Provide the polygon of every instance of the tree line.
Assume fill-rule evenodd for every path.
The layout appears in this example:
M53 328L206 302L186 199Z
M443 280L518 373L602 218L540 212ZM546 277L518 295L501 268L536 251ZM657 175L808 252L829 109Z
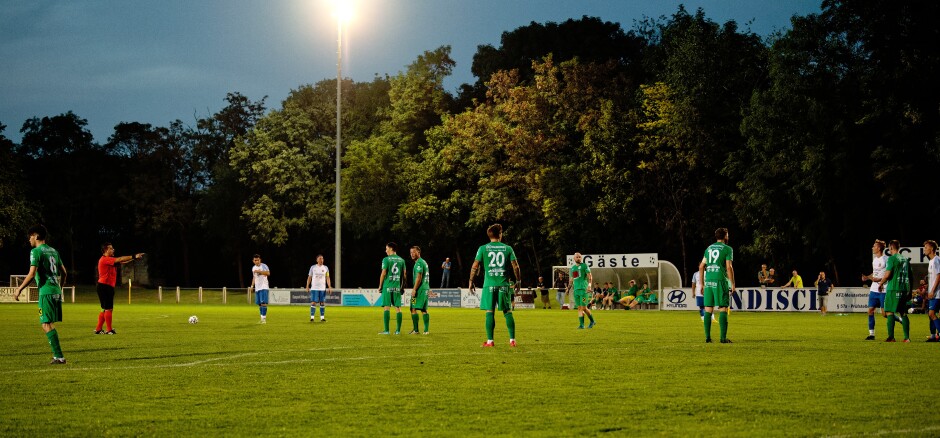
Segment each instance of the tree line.
M451 94L442 84L455 67L448 45L424 52L401 72L364 82L342 80L342 193L344 286L374 287L386 241L419 246L432 268L447 256L455 260L452 283L462 284L488 224L502 222L530 284L575 251L598 253L657 252L689 276L718 226L729 227L744 285L760 263L810 273L825 269L842 285L858 284L858 274L871 268L868 249L874 239L899 239L907 247L935 238L934 218L940 213L932 188L940 158L940 28L934 24L940 8L936 2L825 1L819 14L792 17L790 28L766 37L679 7L672 16L641 20L630 29L589 16L557 23L534 23L503 33L500 46L479 45L471 70L478 80ZM273 286L299 287L317 253L332 267L336 79L298 86L277 106L230 92L223 110L191 122L175 121L164 127L131 122L118 124L106 142L97 143L85 127L86 121L72 112L25 121L19 144L0 137L0 264L1 272L25 271L24 230L32 222L45 222L70 271L91 283L101 241L111 241L120 252L147 251L152 279L166 285L246 285L251 253L261 253L273 270Z

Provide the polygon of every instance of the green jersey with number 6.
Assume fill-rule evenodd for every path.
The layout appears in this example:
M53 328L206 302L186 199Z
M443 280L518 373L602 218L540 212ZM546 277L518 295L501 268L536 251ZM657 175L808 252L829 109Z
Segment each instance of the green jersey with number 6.
M511 284L506 275L507 267L511 265L511 262L517 260L513 250L510 246L501 242L491 242L487 244L480 246L476 255L475 260L479 262L483 265L484 279L483 288L490 287L510 286Z
M47 295L60 294L61 292L58 276L63 265L57 251L49 245L43 244L31 249L30 256L30 266L36 266L36 271L35 278L40 296Z
M705 281L726 281L727 276L726 261L733 261L733 252L731 247L721 242L715 242L706 249L704 256L706 262L705 277Z
M382 262L382 269L386 271L386 276L383 282L382 289L391 289L399 292L402 288L402 275L406 269L405 260L396 254L392 254L384 258Z

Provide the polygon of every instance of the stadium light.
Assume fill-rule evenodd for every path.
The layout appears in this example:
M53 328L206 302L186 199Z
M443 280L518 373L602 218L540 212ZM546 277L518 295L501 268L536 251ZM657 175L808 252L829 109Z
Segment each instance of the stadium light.
M340 0L335 3L334 15L337 21L337 85L336 108L336 176L335 199L335 250L334 257L335 279L334 287L340 290L341 286L341 164L341 118L342 50L342 31L344 23L348 23L353 14L352 2Z

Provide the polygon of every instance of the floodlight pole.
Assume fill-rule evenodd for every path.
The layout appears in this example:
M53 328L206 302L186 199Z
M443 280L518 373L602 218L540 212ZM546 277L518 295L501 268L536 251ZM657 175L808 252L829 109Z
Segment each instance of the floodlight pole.
M336 289L341 289L341 207L340 203L341 195L341 89L342 75L341 71L342 29L342 18L340 15L337 19L338 38L337 36L337 75L336 118L336 175L335 179L336 183L335 188L335 254L334 258L335 268L335 281L334 285Z

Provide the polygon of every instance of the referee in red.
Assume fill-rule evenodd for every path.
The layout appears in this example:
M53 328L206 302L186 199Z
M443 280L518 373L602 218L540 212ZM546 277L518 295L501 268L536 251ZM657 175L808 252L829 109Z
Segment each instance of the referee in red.
M112 319L114 298L118 264L125 264L141 258L144 253L140 253L130 256L114 257L114 249L111 243L107 242L101 245L102 255L98 262L98 280L96 289L102 311L99 314L95 334L105 334L112 335L116 334L112 325ZM107 333L102 331L105 321L107 324Z

